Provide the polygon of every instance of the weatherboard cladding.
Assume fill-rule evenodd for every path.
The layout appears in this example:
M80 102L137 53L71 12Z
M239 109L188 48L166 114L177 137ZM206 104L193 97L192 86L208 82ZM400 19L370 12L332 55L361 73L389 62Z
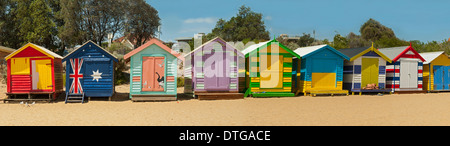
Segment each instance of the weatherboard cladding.
M300 56L283 45L275 40L265 42L253 45L248 47L242 51L246 58L246 88L249 88L252 94L263 94L267 93L272 95L270 96L278 96L282 95L289 96L293 96L292 89L292 65L293 57L301 58ZM262 64L261 56L267 57L269 59L263 61L271 61L271 64L275 63L278 65L271 65L270 71L268 65L266 70L261 70L260 66L261 67L265 67L267 63ZM278 78L271 77L274 75L280 77ZM278 66L278 69L274 68L274 66ZM268 74L271 78L266 78Z
M380 89L384 89L385 88L386 78L386 64L387 60L386 60L380 55L384 55L382 54L377 54L382 52L377 52L376 53L375 48L367 47L359 47L361 48L340 49L339 51L344 54L350 57L353 61L347 60L345 60L344 67L344 89L353 90L358 90L367 85L361 85L362 83L362 78L364 78L361 71L362 67L362 59L365 58L371 58L378 59L378 72L376 73L371 72L370 74L375 74L378 76L377 85ZM360 53L365 53L361 55Z
M317 46L312 46L308 47L298 48L294 51L301 56L301 59L294 59L295 63L299 61L301 62L300 68L294 67L293 71L300 72L300 76L293 76L295 81L299 82L297 88L301 92L305 92L309 90L342 90L343 80L343 75L344 60L349 59L347 56L339 52L333 48L327 45L319 45ZM334 83L327 81L324 82L323 79L319 79L316 81L313 76L320 76L327 77L332 80L334 80ZM328 84L325 87L324 84Z
M116 57L115 57L99 46L92 41L88 41L83 45L69 54L64 57L63 61L66 62L66 93L77 94L84 93L86 97L111 97L114 93L114 62L118 61ZM81 65L79 72L76 68L76 64ZM77 71L77 75L83 75L76 79L74 76ZM78 91L75 92L75 85ZM80 83L81 86L76 85ZM79 90L80 87L83 90ZM75 80L80 80L78 81L75 82Z
M177 93L177 63L180 58L179 54L176 53L156 39L153 39L143 45L136 50L129 53L124 56L125 59L130 59L130 99L135 95L172 95L176 97ZM160 75L160 77L164 76L164 80L160 82L164 90L162 91L144 91L143 86L144 73L143 66L144 57L149 58L148 57L163 58L161 65L164 69L164 75ZM151 75L155 78L149 80L156 80L157 76L155 75ZM185 57L181 57L183 61ZM148 76L148 74L144 76Z
M5 59L7 62L7 93L25 93L48 92L55 93L59 92L63 90L62 69L61 59L62 57L57 54L52 52L45 48L31 43L28 43L5 57Z
M450 89L450 57L443 52L445 51L439 51L437 52L432 52L420 53L420 54L426 61L423 66L423 89L429 91L449 91Z
M243 57L243 54L238 50L224 41L223 39L217 37L207 42L192 51L185 56L190 64L185 66L185 77L188 77L189 83L190 85L184 88L190 87L192 89L186 89L186 92L197 91L238 91L239 87L238 74L238 65L239 61L238 57Z
M396 91L418 91L422 90L423 80L423 61L426 61L410 46L405 46L401 47L385 48L378 50L394 61L386 64L386 88L390 89L395 92ZM417 80L415 79L407 79L410 75L405 74L412 74L413 76L417 76ZM415 68L417 67L417 71L409 71L411 67ZM409 70L401 70L403 63L404 68ZM402 72L405 73L402 76ZM401 80L402 77L405 80Z

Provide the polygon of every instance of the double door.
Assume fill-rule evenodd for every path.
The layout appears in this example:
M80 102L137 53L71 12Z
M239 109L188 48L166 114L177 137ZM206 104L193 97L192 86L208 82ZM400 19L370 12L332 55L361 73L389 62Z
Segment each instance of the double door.
M165 61L165 57L143 57L142 66L142 91L160 92L165 90L165 80L166 82L165 71L166 66Z
M404 60L400 62L400 88L418 88L418 63L419 62L415 61Z
M433 66L434 84L434 90L446 90L450 89L450 66Z

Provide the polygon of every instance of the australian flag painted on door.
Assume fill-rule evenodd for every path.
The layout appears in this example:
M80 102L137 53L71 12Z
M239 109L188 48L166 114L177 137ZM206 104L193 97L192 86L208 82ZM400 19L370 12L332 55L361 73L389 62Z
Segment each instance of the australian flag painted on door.
M114 62L118 62L117 58L93 42L89 41L83 45L66 56L64 57L63 62L66 62L66 94L83 94L87 97L111 97L114 93Z

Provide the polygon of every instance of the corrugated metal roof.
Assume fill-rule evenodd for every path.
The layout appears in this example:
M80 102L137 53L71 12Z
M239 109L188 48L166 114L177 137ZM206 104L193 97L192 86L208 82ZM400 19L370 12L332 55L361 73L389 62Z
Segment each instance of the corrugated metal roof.
M214 41L220 41L224 42L227 47L231 47L232 49L237 50L238 55L243 56L242 52L237 49L232 45L231 45L227 42L221 38L219 37L215 37L217 38L212 39L205 43L203 43L203 44L192 51L188 53L185 55L183 56L186 57L193 53L194 52L195 52L201 49L206 45L209 44Z
M387 48L383 48L379 49L379 51L392 60L399 55L406 49L410 46L402 46L400 47L395 47Z
M4 52L11 53L15 51L14 49L2 46L0 46L0 51Z
M322 48L328 45L318 45L316 46L302 47L298 48L295 50L293 51L302 57L317 50Z
M257 44L252 45L243 50L242 53L245 55L251 52L264 45L268 43L270 41L265 41L267 42L261 42Z
M425 60L424 64L428 64L438 57L439 56L445 52L443 51L439 51L435 52L431 52L419 53Z
M357 55L366 50L370 48L371 47L362 47L358 48L353 48L343 49L337 50L350 58L352 58Z

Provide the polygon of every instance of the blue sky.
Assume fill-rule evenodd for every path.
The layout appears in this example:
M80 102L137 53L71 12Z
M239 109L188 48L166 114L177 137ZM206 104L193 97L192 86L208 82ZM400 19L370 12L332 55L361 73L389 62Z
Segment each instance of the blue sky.
M236 15L240 6L243 5L250 6L253 11L263 14L264 20L271 37L282 34L297 35L304 33L311 33L315 30L317 39L327 39L332 40L336 32L344 36L351 32L358 34L360 26L370 18L373 18L384 25L393 29L397 37L406 40L419 40L425 42L434 40L438 41L447 40L450 36L450 1L446 0L435 0L431 1L425 0L277 0L180 0L145 0L151 5L158 10L162 25L162 30L161 39L164 41L173 41L177 38L182 37L191 37L196 33L200 32L209 33L214 27L217 20L221 18L227 20Z

